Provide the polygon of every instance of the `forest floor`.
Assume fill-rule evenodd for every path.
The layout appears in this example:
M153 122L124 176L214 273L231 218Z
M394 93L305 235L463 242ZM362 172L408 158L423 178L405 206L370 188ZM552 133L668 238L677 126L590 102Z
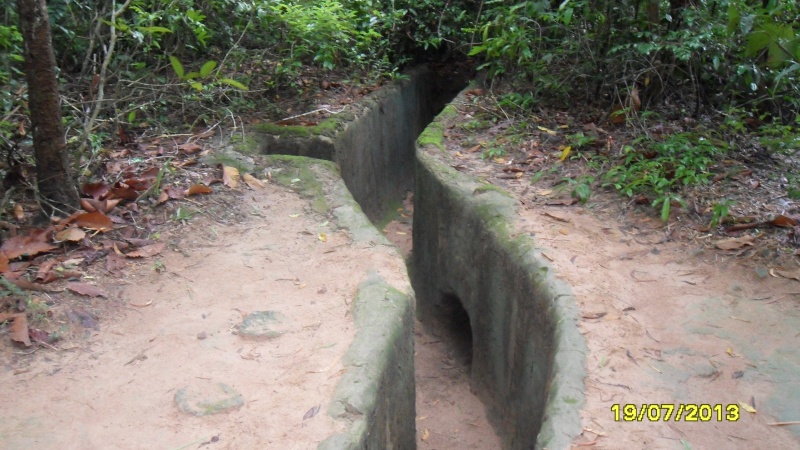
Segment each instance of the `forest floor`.
M179 134L148 133L111 147L103 156L97 178L82 186L85 211L50 224L35 225L36 204L29 191L18 190L5 220L2 311L7 314L2 348L3 390L8 405L0 435L13 448L92 448L113 442L124 448L254 448L269 442L277 448L309 448L322 433L338 426L313 410L336 383L338 347L325 338L352 332L345 309L354 289L351 265L369 256L310 210L291 190L272 184L268 171L241 172L230 164L211 165L206 158L219 150L219 137L243 132L212 127ZM491 93L475 90L458 108L461 126L445 130L446 145L453 167L510 190L520 201L519 231L532 234L561 277L573 287L581 312L579 326L588 343L586 403L582 410L584 434L575 438L575 446L601 448L796 448L799 395L800 270L795 253L796 202L787 196L787 181L777 174L794 171L792 158L745 151L714 162L715 181L695 189L685 205L675 204L666 223L645 202L601 189L590 155L603 151L618 152L642 130L574 117L563 111L541 111L535 120L519 120L499 110ZM498 441L486 424L484 410L470 392L467 372L437 335L417 329L418 443L421 449L498 448ZM270 352L237 338L233 331L264 291L292 305L320 302L326 305L297 327L296 341ZM171 402L179 386L237 376L245 390L265 393L245 396L244 412L210 419L183 417ZM697 422L628 420L623 409L617 421L613 408L616 404L705 405ZM283 107L287 117L318 109L339 110L373 89L335 85L306 104ZM408 252L413 202L407 198L399 219L383 231ZM580 131L600 143L561 160L571 136ZM721 226L709 227L716 200L725 197L735 200ZM287 398L264 391L273 383L297 387ZM575 187L591 175L591 195L583 205ZM249 242L273 241L274 248L245 248ZM247 365L273 370L266 379ZM318 114L292 120L314 124ZM740 418L733 422L728 405L734 405ZM313 378L310 392L298 381ZM263 279L264 270L285 275ZM334 271L321 280L320 267ZM255 117L244 120L245 125L267 119Z

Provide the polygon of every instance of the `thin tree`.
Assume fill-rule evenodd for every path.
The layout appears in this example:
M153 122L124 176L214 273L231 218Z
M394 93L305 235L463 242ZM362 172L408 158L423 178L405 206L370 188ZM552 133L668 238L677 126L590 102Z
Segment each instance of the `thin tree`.
M45 215L63 214L75 209L78 203L78 195L66 163L66 142L61 112L56 73L56 64L52 44L50 24L45 0L17 0L20 26L24 42L24 67L28 89L28 104L32 128L34 153L36 168L36 179L40 205Z

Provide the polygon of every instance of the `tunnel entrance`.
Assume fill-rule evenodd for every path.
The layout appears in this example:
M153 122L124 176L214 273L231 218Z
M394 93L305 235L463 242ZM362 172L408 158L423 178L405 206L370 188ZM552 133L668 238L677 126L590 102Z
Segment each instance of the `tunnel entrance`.
M452 293L442 293L434 319L424 326L418 321L415 326L415 366L417 430L417 446L421 449L469 448L476 449L503 449L503 444L488 415L487 407L476 394L472 385L473 333L470 318L459 297Z
M469 316L459 298L453 294L443 294L438 308L438 313L433 321L432 334L442 339L445 344L449 349L448 356L460 366L466 367L466 373L470 373L472 361L473 341L472 329Z

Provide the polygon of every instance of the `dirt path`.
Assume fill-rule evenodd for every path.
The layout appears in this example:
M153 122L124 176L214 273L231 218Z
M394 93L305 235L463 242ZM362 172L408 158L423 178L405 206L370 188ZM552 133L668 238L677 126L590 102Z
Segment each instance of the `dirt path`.
M536 236L544 257L552 262L560 277L572 286L582 313L579 326L588 343L586 401L582 411L584 434L575 440L576 445L595 443L592 448L625 449L633 448L694 449L736 448L799 448L800 427L768 425L775 422L798 420L800 400L800 353L797 348L800 313L798 281L758 275L758 265L723 255L698 243L663 242L664 228L657 220L639 229L601 213L602 220L583 208L536 206L522 211L519 228ZM681 421L673 419L681 405L703 405L694 423L688 406ZM637 420L641 405L660 405L650 410L655 418L660 412L661 420ZM670 421L662 420L667 409L661 405L676 405ZM623 406L627 404L636 405L626 416ZM614 405L620 405L619 418L615 418ZM755 408L755 413L747 412L744 404Z
M343 430L346 424L330 417L326 411L343 368L340 360L355 333L349 308L363 274L376 269L393 285L408 286L402 261L391 246L354 244L345 230L339 230L330 218L311 212L310 202L283 187L269 185L261 191L248 193L240 205L251 219L228 225L201 216L161 237L172 250L127 270L121 280L98 274L95 282L111 293L97 309L106 311L97 328L86 329L87 335L58 345L58 351L42 348L30 355L4 347L2 358L6 381L0 385L5 406L0 414L0 440L7 449L121 448L299 449L314 448L325 437ZM241 324L245 315L251 317L255 311L276 311L285 317L272 327L284 334L269 340L244 338ZM227 413L197 417L181 410L182 397L192 407L194 397L210 400L230 400L235 406ZM235 392L241 395L241 406L235 405Z

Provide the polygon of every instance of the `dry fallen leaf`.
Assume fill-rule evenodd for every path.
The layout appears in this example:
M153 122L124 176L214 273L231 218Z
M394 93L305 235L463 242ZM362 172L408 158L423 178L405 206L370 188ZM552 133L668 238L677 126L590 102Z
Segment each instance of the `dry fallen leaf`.
M771 225L778 227L793 227L798 224L797 220L787 216L783 215L778 215L770 221Z
M156 204L159 205L164 203L169 200L169 195L166 191L162 191L156 201Z
M17 220L17 221L21 221L25 219L25 214L22 205L21 205L17 203L17 204L14 205L14 215Z
M771 274L776 273L781 276L785 278L792 279L800 281L800 269L791 270L775 269L770 271Z
M58 247L49 242L45 241L46 237L41 234L33 235L18 235L4 241L1 248L7 259L14 259L23 256L33 256L37 254L54 250Z
M77 226L98 231L108 231L112 229L113 223L111 219L103 213L98 211L81 214L75 218L74 222Z
M247 173L242 176L243 181L252 189L261 189L266 186L264 182L258 179Z
M9 261L7 257L4 252L0 251L0 273L8 272L9 268Z
M108 185L103 182L96 183L87 183L82 186L81 190L81 194L86 195L98 200L104 196L108 193L110 189Z
M213 192L213 189L205 185L201 184L196 184L187 189L185 193L186 196L189 196L197 194L209 194Z
M319 412L320 408L321 405L316 405L308 410L304 415L303 418L303 422L312 418Z
M116 187L111 190L110 197L120 199L131 200L135 200L139 197L139 193L133 188L129 186L120 186Z
M739 404L744 410L750 413L755 413L757 412L755 408L752 406L744 402L741 402L740 400Z
M29 328L28 333L29 337L33 339L36 342L44 345L49 346L47 343L50 339L50 334L46 331L34 328Z
M223 184L231 188L236 188L240 177L239 171L237 168L229 166L223 166Z
M127 264L124 258L115 252L109 252L106 257L106 270L114 275L119 276L126 265Z
M9 320L13 320L10 327L11 331L11 339L26 346L30 346L31 342L29 338L29 333L27 323L27 319L24 313L5 313L0 315L0 322L4 322Z
M100 211L103 212L109 212L120 203L122 199L119 198L99 200L82 198L80 201L81 206L85 211L90 212Z
M164 242L150 245L144 246L135 251L125 254L125 256L135 258L146 257L150 257L159 254L165 249L166 245Z
M178 146L178 150L182 152L182 153L191 154L195 153L203 149L202 148L201 146L195 143L186 143Z
M423 441L427 441L430 435L430 431L427 429L426 429L422 432L421 439Z
M78 294L93 297L108 297L107 293L101 288L97 286L85 283L79 282L71 282L67 284L66 289Z
M53 258L48 260L41 263L37 272L36 280L48 280L52 276L50 273L51 271L59 262L57 258Z
M86 232L76 227L71 227L63 230L55 234L54 239L59 242L63 241L78 242L82 240L86 236Z
M168 185L163 188L163 192L167 193L170 199L180 199L184 198L186 194L186 190L180 188L175 186Z
M726 239L715 242L716 247L722 250L733 250L741 248L745 246L752 246L756 236L742 236L742 237Z
M88 212L93 212L97 211L97 209L93 204L88 201L90 199L86 199L82 198L81 200L80 198L80 204L83 209Z

